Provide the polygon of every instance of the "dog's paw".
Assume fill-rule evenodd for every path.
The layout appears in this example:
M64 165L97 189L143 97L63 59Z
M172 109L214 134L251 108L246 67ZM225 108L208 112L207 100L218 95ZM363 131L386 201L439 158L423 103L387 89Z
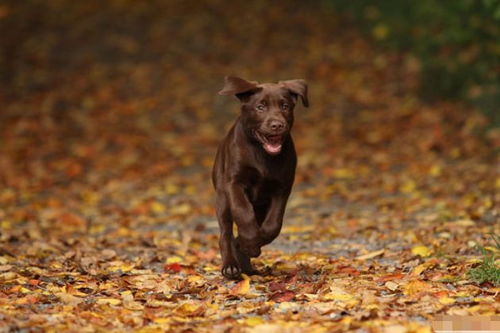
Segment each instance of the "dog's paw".
M228 279L237 280L241 278L241 273L242 273L241 269L238 266L230 264L228 265L223 266L221 271L222 275Z

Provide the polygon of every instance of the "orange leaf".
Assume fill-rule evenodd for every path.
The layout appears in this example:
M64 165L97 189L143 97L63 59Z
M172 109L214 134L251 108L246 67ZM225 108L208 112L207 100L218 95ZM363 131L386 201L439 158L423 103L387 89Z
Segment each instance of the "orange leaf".
M395 280L399 280L404 278L405 276L405 274L399 273L393 273L395 274L390 274L382 276L377 279L378 282L385 282Z
M243 295L248 294L248 293L250 289L250 280L247 275L242 274L242 275L244 279L236 284L231 288L230 293L232 295Z
M405 286L404 287L404 294L410 296L412 296L419 293L430 289L430 285L429 284L419 280L415 280L410 282Z

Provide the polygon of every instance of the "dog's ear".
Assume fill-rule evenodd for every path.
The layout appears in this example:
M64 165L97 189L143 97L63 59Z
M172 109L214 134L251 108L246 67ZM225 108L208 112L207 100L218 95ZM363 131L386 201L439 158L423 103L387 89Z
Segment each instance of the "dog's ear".
M309 107L308 94L307 96L308 89L306 81L302 79L297 79L293 80L279 81L279 84L281 84L289 90L292 94L300 96L303 104L305 107Z
M252 81L248 81L238 77L230 76L225 76L225 84L222 90L217 93L220 95L236 95L240 99L249 93L251 93L261 89L258 85L258 82Z

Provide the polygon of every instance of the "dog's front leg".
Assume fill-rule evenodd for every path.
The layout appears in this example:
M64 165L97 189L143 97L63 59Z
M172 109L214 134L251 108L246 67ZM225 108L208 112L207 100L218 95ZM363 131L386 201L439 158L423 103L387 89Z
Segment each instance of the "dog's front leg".
M236 240L236 246L244 253L251 257L257 257L261 254L260 247L261 241L259 235L259 227L256 220L253 208L245 193L241 184L235 183L231 183L228 188L227 191L231 209L231 213L234 221L238 227L238 236Z
M222 273L226 278L233 279L238 279L241 274L241 269L237 259L237 254L233 247L234 238L233 235L233 223L228 200L224 192L220 191L216 191L216 210L217 218L219 223L220 231L219 246L221 254L222 264Z
M262 225L260 230L261 246L267 245L273 241L279 234L281 230L283 219L284 214L289 193L282 193L273 197L268 211L265 219Z

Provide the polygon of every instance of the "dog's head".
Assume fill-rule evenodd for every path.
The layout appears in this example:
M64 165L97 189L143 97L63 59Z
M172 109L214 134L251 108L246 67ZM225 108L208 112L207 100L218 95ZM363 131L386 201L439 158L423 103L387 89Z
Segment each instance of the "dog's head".
M268 154L275 155L280 154L283 142L291 129L294 120L293 111L299 96L304 106L308 107L307 84L303 79L280 81L277 83L266 83L260 84L254 81L248 81L241 78L230 76L225 77L225 87L218 93L221 95L236 95L242 104L242 121L247 132L251 136L261 144L263 148Z

